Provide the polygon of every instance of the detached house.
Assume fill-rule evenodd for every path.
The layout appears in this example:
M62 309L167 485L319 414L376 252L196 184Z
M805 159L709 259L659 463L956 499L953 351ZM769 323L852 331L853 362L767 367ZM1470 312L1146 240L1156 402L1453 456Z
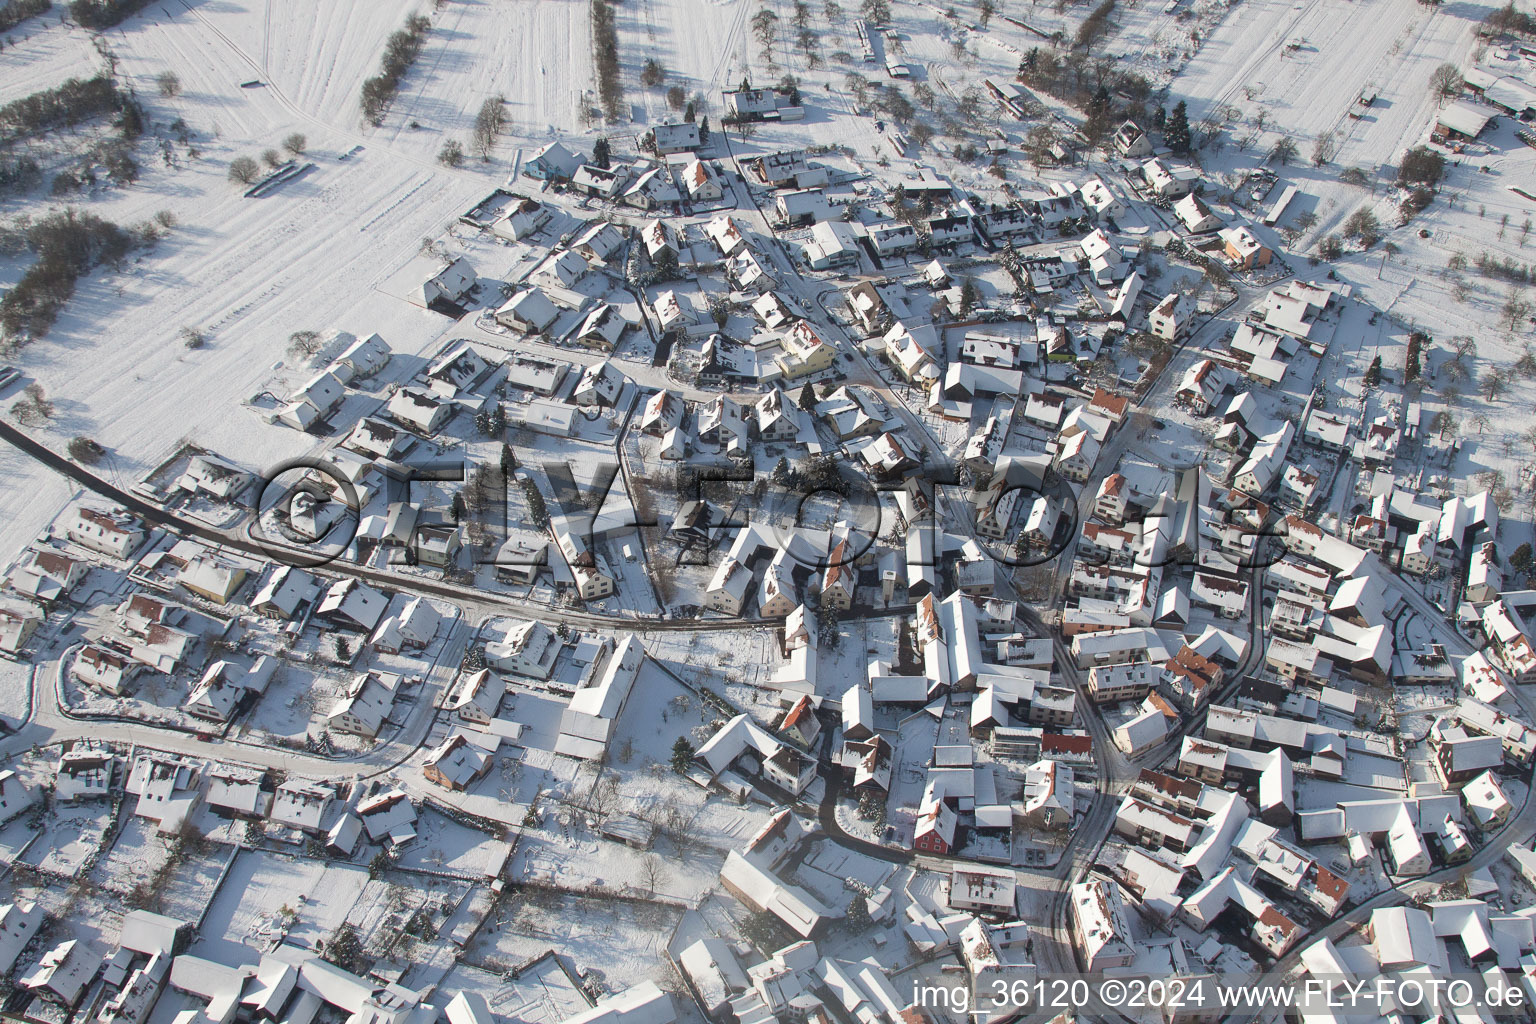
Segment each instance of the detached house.
M138 520L122 511L106 512L91 507L78 507L68 521L65 534L73 542L94 551L125 560L145 540L145 531Z
M655 126L651 131L655 144L656 154L665 155L694 151L701 147L700 129L696 123L686 122L675 124L664 124Z
M463 733L455 733L430 753L423 767L423 774L428 781L453 791L462 791L489 771L494 759L491 752L476 746Z
M384 408L389 418L405 428L424 435L435 434L451 417L455 407L430 392L420 388L404 387L394 393Z
M559 318L559 309L539 288L535 287L518 293L498 309L494 315L496 321L505 327L528 334L542 334Z
M553 142L540 149L523 166L523 173L533 178L541 180L562 180L569 179L581 164L580 158L558 142Z
M694 159L682 170L682 181L691 202L698 203L709 203L721 201L724 194L723 186L718 177L709 164L699 159Z
M466 258L460 256L423 283L422 291L425 304L431 307L434 303L457 305L470 296L477 284L477 276L472 266Z

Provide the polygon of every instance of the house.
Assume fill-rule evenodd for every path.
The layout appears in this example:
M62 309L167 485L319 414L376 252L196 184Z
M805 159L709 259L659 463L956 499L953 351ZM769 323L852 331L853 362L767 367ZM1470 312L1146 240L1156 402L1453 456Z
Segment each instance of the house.
M1187 166L1181 165L1167 166L1160 159L1154 158L1146 161L1142 166L1143 176L1151 190L1157 195L1167 199L1176 199L1201 190L1202 184L1198 172Z
M271 422L280 422L300 430L308 431L319 426L341 403L345 396L344 384L333 372L326 369L304 383L299 389L290 395L287 404L269 417ZM190 466L187 476L193 475Z
M86 575L88 564L50 550L31 549L25 554L23 560L12 572L7 582L13 590L46 606L50 606L65 597Z
M570 179L582 162L579 157L572 153L560 143L555 142L547 145L536 152L523 166L523 173L533 178L547 181Z
M422 289L424 301L429 307L435 303L457 306L472 294L477 282L477 275L466 257L459 257L440 270L423 284Z
M607 169L584 163L571 175L570 188L576 192L595 199L613 200L628 182L628 170L621 167Z
M1139 159L1152 156L1153 148L1150 138L1133 120L1126 120L1116 131L1112 139L1112 143L1116 151L1123 159Z
M815 707L809 694L799 698L785 715L778 725L778 731L806 749L812 749L821 732L821 724L815 713Z
M1465 783L1460 790L1460 796L1466 812L1480 830L1495 830L1506 821L1513 809L1513 805L1492 771L1486 771Z
M1518 681L1524 683L1536 680L1536 651L1523 618L1506 599L1501 598L1487 605L1483 610L1481 622L1483 632L1500 666Z
M1070 437L1061 444L1054 461L1057 471L1066 479L1080 483L1085 482L1091 474L1101 448L1100 442L1090 432L1084 431Z
M498 670L537 679L549 679L563 644L557 634L546 625L536 620L527 620L509 625L502 640L488 643L485 650L488 663Z
M491 225L491 232L498 237L512 241L517 241L534 234L549 222L552 214L550 207L528 197L514 196L513 201Z
M669 289L658 293L652 302L652 309L657 319L658 324L662 331L667 331L677 327L685 327L696 322L691 306L684 306L674 290Z
M684 402L675 392L667 390L654 392L644 403L639 424L641 432L653 436L662 436L680 424L684 414Z
M911 225L894 222L884 222L868 226L867 236L878 255L884 257L902 254L916 248L919 238L916 228Z
M704 224L704 233L717 245L723 256L730 256L746 245L745 239L734 219L726 214L721 214Z
M605 263L623 248L626 239L624 231L610 223L602 221L594 221L570 242L570 248L592 263Z
M784 882L775 875L755 856L746 856L732 849L728 854L720 873L722 887L754 913L767 913L777 918L795 934L807 939L818 938L825 930L834 914L813 895L799 886Z
M493 753L473 744L463 733L455 733L429 753L423 765L423 775L430 782L454 791L463 791L473 782L484 776L491 768L493 761Z
M1084 183L1077 192L1084 207L1097 218L1104 221L1113 220L1122 216L1126 210L1125 204L1118 194L1100 178L1095 177Z
M13 655L19 652L29 640L43 620L42 610L35 605L17 603L13 604L0 605L0 650Z
M858 262L861 250L859 243L860 231L853 224L837 220L823 220L814 224L811 230L811 239L804 249L804 258L811 269L822 270Z
M0 823L7 822L38 804L38 794L33 788L24 783L18 774L12 769L0 770Z
M579 406L614 407L628 380L611 362L605 360L586 367L572 394L572 400Z
M555 753L584 760L598 760L605 756L618 719L627 703L645 657L644 649L635 635L628 635L616 645L611 638L604 638L599 654L588 667L581 684L572 695L560 721L560 731L555 744Z
M369 671L356 674L326 714L326 728L330 731L372 738L376 737L392 709L401 681L399 675Z
M74 676L79 682L113 696L121 696L130 692L132 682L143 666L134 659L110 649L92 644L86 644L77 654L74 660L72 670Z
M782 102L787 104L788 96L774 89L740 89L723 91L722 96L727 117L748 120L758 120L777 111Z
M182 710L198 718L217 723L229 722L240 708L249 693L264 692L276 670L277 660L262 654L248 670L240 670L227 661L219 660L210 664L182 706Z
M214 455L204 453L192 456L185 471L175 482L175 488L196 495L201 495L223 502L232 502L256 481L254 475ZM331 403L340 400L339 386L329 397L317 395L318 399ZM307 421L304 426L292 423L300 429L307 429ZM329 412L334 405L328 404L325 411Z
M1463 592L1465 599L1476 605L1482 605L1497 599L1503 591L1503 575L1498 564L1494 542L1485 542L1475 548L1469 560L1466 584Z
M529 274L527 280L530 285L558 289L571 289L589 272L589 265L579 254L568 249L556 253L552 253L539 263Z
M560 528L555 531L556 547L564 559L565 569L569 576L569 584L574 586L583 601L599 600L614 593L616 581L608 572L605 562L591 551L582 539L567 528ZM557 584L564 586L566 582L557 578Z
M269 819L276 824L316 834L335 797L334 791L328 786L299 779L290 778L276 787Z
M188 592L220 605L227 604L240 589L248 574L245 568L226 564L207 553L192 558L178 570L176 584Z
M232 765L212 765L206 774L209 784L206 799L209 808L221 817L255 820L267 817L274 795L262 788L263 772L258 769Z
M1214 213L1198 195L1188 194L1174 204L1174 213L1192 235L1213 231L1221 227L1224 223L1221 217Z
M947 901L950 908L974 913L1011 915L1016 912L1015 893L1017 879L1013 872L967 864L952 868L949 875Z
M786 191L778 193L775 198L775 206L778 220L784 225L794 227L809 225L832 214L834 209L829 205L822 188L807 188Z
M45 999L72 1008L79 1000L86 986L94 977L100 966L100 958L92 955L89 949L80 940L70 939L55 946L46 953L32 970L17 980L18 985Z
M137 519L120 510L109 512L85 506L76 508L66 524L66 535L70 541L94 551L125 560L145 539L145 530Z
M107 748L88 741L77 741L60 755L54 774L54 792L56 800L66 802L110 796L117 758Z
M577 342L587 348L605 352L612 352L631 325L616 306L606 303L601 303L584 318L573 337Z
M202 763L167 754L140 753L134 761L124 788L127 794L137 798L133 814L157 822L157 831L163 835L175 834L200 801Z
M800 433L799 409L787 399L783 391L774 389L765 393L754 406L758 438L766 442L777 442L794 440Z
M383 653L398 654L407 649L421 650L427 647L435 637L441 618L437 610L419 595L409 600L397 614L385 617L374 630L369 642L372 648ZM424 563L432 563L433 547L429 536L422 545Z
M1273 258L1273 252L1255 237L1250 227L1246 225L1240 225L1233 227L1220 229L1218 233L1224 245L1224 254L1230 264L1240 270L1250 270L1269 265Z
M494 318L499 324L526 334L543 334L559 316L559 310L540 288L534 287L520 292L495 311Z
M422 435L433 435L451 418L455 407L427 390L414 387L401 387L391 396L385 407L386 415L399 425Z
M1210 359L1201 359L1187 368L1175 397L1197 415L1203 416L1209 413L1226 389L1228 382L1227 371Z
M914 829L913 850L941 855L949 854L955 848L958 819L956 812L942 797L941 792L930 783L920 803Z
M337 628L368 634L372 633L387 609L390 600L386 595L352 578L337 581L330 586L316 609L316 616Z
M1135 938L1129 928L1124 896L1116 883L1106 879L1095 878L1071 886L1069 891L1070 931L1082 964L1087 971L1096 972L1129 966L1136 959Z
M718 176L709 164L696 158L684 167L680 177L691 203L711 203L718 202L723 198L724 188Z
M379 419L371 417L361 417L338 447L363 456L369 459L386 459L399 462L401 457L414 443L417 438Z
M483 727L488 725L495 717L505 694L506 685L504 678L488 669L482 669L462 677L457 687L443 705L461 721Z
M697 150L702 144L698 124L690 122L657 125L651 131L655 146L655 152L659 155L668 155Z
M9 977L19 958L44 921L44 911L33 902L19 900L0 907L0 967Z
M624 191L619 200L625 204L644 210L652 210L667 206L675 208L681 201L681 195L676 186L669 167L657 166L643 171Z

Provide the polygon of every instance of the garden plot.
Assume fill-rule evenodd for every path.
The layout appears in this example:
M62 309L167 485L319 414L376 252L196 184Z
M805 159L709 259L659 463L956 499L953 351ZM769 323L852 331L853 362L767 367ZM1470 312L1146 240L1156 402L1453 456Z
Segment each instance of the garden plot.
M681 913L665 906L562 893L529 888L506 900L465 951L470 962L515 965L551 949L567 958L583 973L590 972L610 991L619 991L649 979L669 987L672 970L664 957L665 940Z
M76 805L60 804L41 830L34 831L23 817L8 824L0 834L0 844L8 850L3 859L10 861L17 849L31 842L19 859L45 873L64 878L75 878L96 851L100 850L111 821L111 807L107 801L95 801Z
M443 872L467 878L497 878L512 848L508 843L490 837L482 832L459 823L433 810L420 809L415 826L417 838L402 849L396 863L401 868Z
M242 851L210 906L192 952L224 963L255 962L256 952L281 941L311 949L316 939L325 940L358 909L365 907L364 892L371 885L366 868L258 851Z
M159 836L154 822L133 815L131 796L120 811L124 819L117 835L110 848L99 859L91 877L105 888L125 894L151 881L171 856L168 837Z

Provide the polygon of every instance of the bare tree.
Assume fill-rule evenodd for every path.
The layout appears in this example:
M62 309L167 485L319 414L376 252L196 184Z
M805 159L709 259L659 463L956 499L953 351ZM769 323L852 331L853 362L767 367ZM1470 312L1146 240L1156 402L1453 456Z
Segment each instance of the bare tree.
M181 90L181 84L178 77L174 72L167 70L159 74L156 79L158 89L162 96L169 98L177 96Z
M302 155L307 150L307 138L302 133L294 132L285 137L282 142L283 149L295 157Z
M488 161L497 139L506 126L505 101L502 96L497 95L484 100L477 114L473 134L473 147L483 160Z
M1444 99L1460 91L1463 84L1463 77L1457 66L1451 63L1443 63L1436 68L1431 77L1431 88L1438 99Z
M228 176L230 180L239 184L249 185L255 182L261 173L260 166L255 159L248 156L240 156L231 161L228 170Z
M654 897L667 876L665 863L655 851L649 851L642 858L640 868L642 877L648 895Z

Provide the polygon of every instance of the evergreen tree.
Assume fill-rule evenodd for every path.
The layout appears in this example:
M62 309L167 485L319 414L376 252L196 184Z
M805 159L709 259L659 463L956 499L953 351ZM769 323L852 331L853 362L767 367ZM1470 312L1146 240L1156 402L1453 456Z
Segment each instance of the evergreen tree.
M710 130L709 119L706 115L699 123L699 137L701 146L708 142Z
M684 123L695 123L696 115L695 103L690 100L686 105L684 116Z
M1382 360L1379 354L1372 361L1367 370L1364 376L1364 382L1365 386L1374 388L1379 385L1381 378Z
M850 930L856 932L862 932L868 929L873 922L868 910L867 898L861 894L855 894L848 904L845 919Z
M673 745L670 762L673 769L680 774L686 773L695 755L695 751L693 746L686 737L680 736Z
M499 465L504 477L510 478L513 471L517 466L515 455L510 445L503 443L501 447Z
M611 151L610 143L606 137L599 137L594 141L592 156L594 166L603 169L608 169L610 165Z
M539 529L547 528L550 521L547 507L542 494L530 478L522 481L530 519Z
M1152 126L1155 131L1163 131L1165 127L1167 118L1166 110L1159 105L1153 112L1152 117Z
M968 316L980 298L979 289L973 280L967 278L962 285L961 290L959 308L961 317Z
M1179 100L1167 118L1164 129L1164 139L1169 148L1177 152L1187 152L1192 144L1185 100Z
M462 493L456 492L453 497L450 507L450 516L454 523L461 523L466 513L465 502Z
M1518 572L1528 572L1533 564L1533 555L1532 546L1529 542L1525 542L1515 549L1509 559L1509 566Z
M800 409L807 412L812 412L817 404L817 400L815 394L814 389L811 383L807 382L800 394L797 403Z

